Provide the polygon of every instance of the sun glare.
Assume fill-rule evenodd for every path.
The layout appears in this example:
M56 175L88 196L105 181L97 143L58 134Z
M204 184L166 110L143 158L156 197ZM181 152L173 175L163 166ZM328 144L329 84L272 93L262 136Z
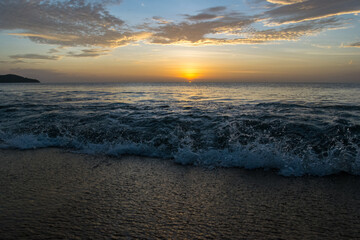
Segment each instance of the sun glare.
M200 77L200 75L199 70L193 67L189 67L182 69L180 76L190 82Z

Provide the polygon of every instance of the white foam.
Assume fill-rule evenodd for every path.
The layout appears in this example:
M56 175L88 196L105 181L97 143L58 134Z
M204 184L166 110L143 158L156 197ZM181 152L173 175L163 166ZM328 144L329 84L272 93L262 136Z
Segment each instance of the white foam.
M290 152L281 152L279 146L275 144L261 144L257 142L249 146L235 145L228 149L200 149L196 151L189 145L184 145L180 147L174 152L170 152L165 149L160 147L156 148L150 144L129 142L115 143L106 142L99 144L83 142L65 137L60 137L52 138L44 134L37 135L31 134L9 135L0 132L0 148L32 149L50 147L62 147L76 149L78 152L90 154L104 154L118 157L125 154L172 159L177 163L184 165L189 165L202 166L211 168L220 167L237 167L249 169L255 169L259 168L268 169L277 169L279 173L284 176L298 176L309 175L324 176L341 172L346 172L351 174L360 175L360 152L358 147L355 156L346 160L347 153L346 149L334 149L328 153L328 157L319 158L311 149L300 156Z

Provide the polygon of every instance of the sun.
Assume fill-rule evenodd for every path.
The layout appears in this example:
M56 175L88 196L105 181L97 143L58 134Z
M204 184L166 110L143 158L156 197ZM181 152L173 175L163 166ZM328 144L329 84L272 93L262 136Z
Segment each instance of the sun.
M194 67L186 67L181 70L180 77L185 79L190 82L200 77L201 75L199 69L198 69Z

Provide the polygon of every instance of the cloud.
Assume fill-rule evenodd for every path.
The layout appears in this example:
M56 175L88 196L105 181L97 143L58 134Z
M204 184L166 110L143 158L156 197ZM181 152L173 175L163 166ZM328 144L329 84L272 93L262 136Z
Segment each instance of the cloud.
M226 6L216 6L218 7L214 7L205 9L205 12L215 12L213 13L225 11L227 8Z
M112 4L116 5L122 3L122 0L103 0L103 2L102 0L103 4L107 5L108 4Z
M62 57L54 55L49 55L31 54L19 54L17 55L13 55L9 56L10 58L18 60L27 59L45 60L58 60Z
M214 34L226 31L226 30L233 31L241 30L244 26L248 25L249 20L240 20L236 21L228 22L218 21L191 23L183 22L176 24L175 23L165 25L158 28L153 28L153 34L150 39L150 43L155 43L168 44L180 42L199 43L206 39L205 35L210 34Z
M53 49L49 49L47 53L51 54L60 52L61 51L57 48L51 48Z
M334 18L315 20L295 24L291 24L286 27L280 27L262 30L258 30L253 27L254 23L259 22L261 19L256 16L246 16L233 11L229 12L224 8L218 8L216 14L203 16L208 13L208 9L202 11L197 15L186 15L185 19L191 21L184 21L177 23L164 24L158 27L149 29L149 31L153 33L150 39L150 43L161 44L180 44L201 45L212 44L216 45L231 44L254 44L265 43L275 41L292 41L297 40L303 36L309 35L313 35L325 29L332 27L339 26L338 20Z
M194 15L183 15L185 20L178 22L164 23L160 26L152 28L148 26L148 31L152 33L148 42L158 44L182 44L199 45L214 44L218 45L223 44L253 44L266 43L276 41L292 41L297 40L304 36L314 35L327 29L334 29L341 28L344 24L340 18L328 17L329 13L333 12L337 15L344 11L357 11L355 6L360 5L360 3L349 0L344 0L353 3L353 6L345 6L337 1L330 0L333 6L326 5L324 0L270 0L277 5L263 14L250 16L234 11L222 6L205 9ZM264 23L264 28L260 30L256 27L259 23ZM287 23L287 27L282 27L282 23ZM298 16L304 16L300 19ZM260 3L260 0L256 2Z
M196 15L190 16L192 15L187 15L186 19L193 21L209 20L218 18L221 17L214 14L205 13L201 13Z
M166 19L156 16L155 16L151 19L153 20L160 24L167 24L172 22L173 21L167 20Z
M326 49L330 49L333 47L329 45L312 44L310 45L317 48Z
M71 41L72 42L78 39L79 37L75 35L57 34L56 33L50 34L41 34L33 33L27 32L29 33L10 33L7 35L19 36L23 37L27 37L35 41L38 41L43 43L47 43L47 40L50 44L52 43L59 42L63 44L64 45L71 45Z
M21 60L7 61L5 61L1 60L0 63L3 64L13 64L26 63L25 61Z
M267 0L267 2L274 4L285 5L289 5L302 2L307 1L305 0Z
M106 4L117 4L122 1L116 0L101 1L97 0L88 2L84 0L80 0L76 1L72 0L59 1L53 0L2 0L0 3L0 30L8 30L17 31L11 34L26 37L33 41L41 43L54 44L66 46L113 46L119 44L127 44L127 42L117 40L132 35L131 31L124 28L124 21L110 14L105 8Z
M357 43L354 43L348 46L353 47L360 47L360 42L355 42Z
M206 43L207 42L213 44L260 44L278 41L295 41L299 39L304 36L314 35L331 25L337 23L330 20L325 20L321 21L313 21L301 24L295 25L291 25L287 27L278 29L270 29L258 31L255 30L251 32L245 32L242 34L238 34L244 36L239 38L229 39L207 39Z
M315 20L299 24L289 25L286 27L278 29L272 29L255 32L255 36L258 37L263 35L268 40L296 40L303 36L307 36L316 34L325 29L327 29L333 26L337 26L339 24L337 20L333 18L329 19Z
M224 13L227 8L224 6L217 6L219 7L215 7L204 9L198 14L196 15L191 15L185 14L186 19L192 21L197 21L210 20L224 17L223 16L218 14L220 13Z
M88 48L108 48L124 46L141 41L151 44L186 44L195 45L218 44L252 44L265 43L273 41L293 41L307 35L312 35L330 28L341 28L342 20L339 16L345 14L354 14L360 12L360 0L256 0L252 2L258 4L266 2L268 8L263 13L249 16L233 10L225 6L217 6L200 10L195 15L182 14L183 19L175 22L156 16L151 19L158 24L147 22L131 27L122 20L112 15L106 9L107 4L121 4L120 0L66 0L62 1L56 0L0 0L0 30L11 31L10 35L27 38L38 43L59 45L61 47L69 47L80 46ZM92 49L86 49L79 52L68 52L67 56L76 57L96 57L108 53ZM27 54L28 59L40 59L57 60L59 56ZM52 50L50 54L56 52Z
M327 18L337 16L348 14L355 14L360 13L360 0L308 0L306 1L301 1L295 4L283 5L265 12L265 14L268 18L269 23L276 24L285 24L296 23ZM271 1L274 2L285 2L283 1Z
M203 44L207 44L210 42L214 42L213 39L209 39L205 36L209 34L232 33L243 31L248 26L256 21L256 18L245 16L236 12L227 12L225 7L221 6L217 7L209 8L202 10L199 14L193 15L182 15L185 17L185 21L174 23L173 22L156 27L148 27L148 31L152 33L149 40L150 43L163 44L176 44L180 43Z
M106 55L108 54L109 50L101 49L85 49L80 53L68 52L68 55L66 56L73 57L97 57L101 56Z

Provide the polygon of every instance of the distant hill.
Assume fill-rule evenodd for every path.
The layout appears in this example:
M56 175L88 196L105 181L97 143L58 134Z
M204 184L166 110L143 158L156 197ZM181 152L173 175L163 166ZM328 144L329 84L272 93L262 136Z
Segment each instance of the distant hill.
M8 74L6 75L0 75L0 83L40 83L40 81L35 79L31 79L16 75L12 74Z

